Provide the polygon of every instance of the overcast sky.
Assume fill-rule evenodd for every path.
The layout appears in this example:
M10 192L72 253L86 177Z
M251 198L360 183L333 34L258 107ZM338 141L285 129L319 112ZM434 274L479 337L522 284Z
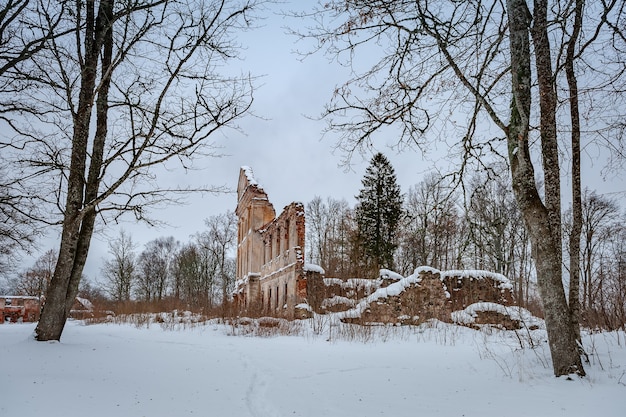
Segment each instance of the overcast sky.
M170 226L157 228L135 223L130 218L118 225L107 225L106 230L94 237L85 273L91 280L97 277L103 259L107 257L107 241L116 237L122 228L129 232L141 251L145 243L160 236L173 236L181 242L189 241L189 236L204 229L204 219L236 208L236 189L240 166L251 166L257 180L264 188L278 213L291 201L310 202L314 196L344 198L352 205L371 155L353 157L349 170L340 163L346 155L334 150L336 142L332 136L322 137L325 122L313 120L306 116L318 116L334 90L347 76L347 70L329 62L321 53L301 61L293 51L297 48L306 48L305 44L296 44L296 39L286 34L284 27L303 24L268 11L264 26L241 36L241 41L247 48L240 63L242 70L263 76L258 82L253 109L258 118L248 117L239 124L244 134L231 130L221 131L214 139L222 148L223 157L207 159L199 162L205 169L185 173L181 170L165 173L161 180L182 184L197 185L203 184L224 185L234 191L230 194L197 196L188 197L188 204L152 212L153 217L168 222ZM420 182L425 174L451 162L443 144L425 159L418 152L406 151L400 154L377 142L377 150L384 152L395 168L399 183L404 193L411 186ZM618 181L607 181L596 175L586 175L584 184L601 192L626 192L623 175ZM58 233L53 233L42 244L41 253L48 249L58 249ZM587 161L587 172L597 173L603 165L602 157ZM294 7L286 2L273 7L274 12ZM300 7L314 0L292 2ZM31 258L26 258L23 263L28 266Z
M334 150L337 141L331 136L322 137L325 122L311 119L319 116L337 84L341 83L348 74L347 69L331 64L321 53L303 60L293 51L307 47L288 34L284 27L296 24L295 20L281 16L280 11L294 8L288 2L273 7L265 20L258 23L263 26L241 35L241 42L246 48L242 55L246 58L239 63L241 69L259 77L252 111L257 117L249 117L239 123L241 131L225 130L217 134L214 139L221 147L222 157L203 160L197 164L205 169L187 172L179 171L164 173L163 180L181 184L198 185L224 185L234 191L228 194L196 196L189 197L187 204L151 212L153 217L168 222L170 226L156 228L134 223L130 216L121 225L107 225L107 230L94 238L85 272L90 279L98 275L103 258L107 257L107 242L116 237L122 228L129 232L140 249L147 242L160 236L173 236L181 242L189 241L189 236L204 229L204 219L236 208L236 190L240 166L251 166L257 180L264 188L278 213L287 205L294 201L308 203L316 196L346 199L352 204L361 184L361 180L372 154L352 157L349 169L341 163L346 155ZM399 154L383 147L379 149L387 155L394 167L403 190L420 181L424 173L434 168L432 163L423 161L419 154ZM57 245L56 239L50 244ZM304 2L298 1L300 8Z

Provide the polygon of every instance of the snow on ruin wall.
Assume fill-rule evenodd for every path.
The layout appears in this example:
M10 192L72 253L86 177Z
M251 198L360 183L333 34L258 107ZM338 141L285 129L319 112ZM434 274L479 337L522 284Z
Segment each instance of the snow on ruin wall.
M319 281L317 291L326 291L324 300L317 307L316 312L341 311L343 306L344 312L340 314L344 321L360 323L380 322L385 323L419 324L432 318L450 322L452 311L461 310L470 305L480 302L496 303L500 305L512 305L513 301L510 282L504 276L486 271L441 271L428 267L417 268L414 274L405 278L395 274L391 275L381 272L381 277L376 280L370 280L370 294L359 300L354 298L364 294L353 290L354 284L348 281L327 278Z
M300 203L293 203L287 206L278 217L264 190L258 183L249 167L241 167L238 188L238 203L236 211L238 222L237 266L235 299L242 308L252 314L266 314L294 318L295 306L306 300L306 278L304 270L304 253L305 225L304 206Z

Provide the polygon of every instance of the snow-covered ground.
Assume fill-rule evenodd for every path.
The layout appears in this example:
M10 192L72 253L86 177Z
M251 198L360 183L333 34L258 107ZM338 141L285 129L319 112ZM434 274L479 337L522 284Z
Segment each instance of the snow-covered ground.
M592 354L586 379L553 378L545 342L541 340L541 330L533 333L539 347L522 349L515 332L480 331L439 323L434 327L383 327L360 329L353 326L332 327L320 320L296 324L295 335L274 335L263 337L243 335L245 328L213 323L176 330L163 330L157 323L142 329L130 325L102 324L86 326L78 322L69 322L60 343L40 343L32 340L33 324L0 324L0 416L107 416L253 416L257 417L292 416L395 416L626 416L626 351L624 333L605 333L585 337L587 348ZM524 345L528 340L520 333Z

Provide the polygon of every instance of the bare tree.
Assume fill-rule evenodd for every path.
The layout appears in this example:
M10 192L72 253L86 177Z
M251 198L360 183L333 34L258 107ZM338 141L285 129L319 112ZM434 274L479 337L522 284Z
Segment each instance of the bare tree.
M20 185L19 181L8 180L4 182L8 177L4 169L0 169L0 178L2 178L0 185L0 276L7 275L15 267L20 251L29 252L32 248L36 238L41 234L41 229L35 221L37 210L34 197L24 194L24 190Z
M624 240L626 231L620 211L620 207L614 199L585 189L582 195L581 243L578 256L581 279L581 287L570 295L578 298L581 308L581 316L584 324L590 327L602 327L612 329L620 328L624 323L625 294L624 267L624 261L626 254ZM567 221L564 229L567 237L572 231L572 208L565 213ZM572 255L568 253L571 263Z
M345 199L340 200L328 199L328 206L330 215L330 228L329 247L327 251L327 262L322 264L329 275L341 278L347 278L359 276L358 272L359 258L355 257L353 252L358 251L358 245L354 242L358 233L356 221L353 210Z
M183 245L177 253L174 261L173 274L175 285L175 295L178 299L187 303L190 307L199 308L211 308L213 304L215 292L215 263L212 258L208 256L208 252L204 251L193 242Z
M321 197L315 196L306 206L307 219L306 238L306 243L307 247L306 254L309 262L322 265L327 249L328 243L328 233L329 213L327 205Z
M9 0L0 5L0 77L7 73L15 70L24 61L28 60L36 54L46 48L48 41L60 36L65 35L74 30L73 28L62 31L58 30L64 13L55 10L55 6L63 9L67 6L67 2L60 2L56 5L49 1L33 0Z
M117 238L109 243L109 252L113 258L105 261L102 270L102 274L105 280L105 287L111 298L116 301L130 301L133 284L136 278L137 270L136 256L135 252L136 246L132 239L126 232L122 230Z
M147 301L161 301L166 294L168 283L169 285L172 266L175 253L179 244L172 236L168 237L161 237L147 243L144 250L139 255L138 260L137 291L140 299Z
M523 222L522 216L518 208L511 187L510 180L506 177L506 167L492 168L493 172L500 174L486 179L478 173L469 181L468 194L464 220L467 225L466 235L462 249L464 264L468 264L475 268L486 269L500 273L508 277L513 284L517 302L523 306L527 305L529 296L529 288L531 284L531 269L529 241Z
M18 275L18 290L20 294L40 297L44 296L53 274L55 265L57 260L57 256L55 250L49 250L36 260L33 266L25 271Z
M19 16L41 23L44 32L53 32L53 36L42 39L44 46L9 72L1 75L4 85L13 84L16 89L0 91L2 102L9 95L15 95L14 105L4 109L4 120L16 132L2 141L10 147L8 157L14 162L15 172L39 188L40 203L57 209L58 216L46 220L62 226L59 257L36 334L38 340L59 340L73 300L78 290L97 216L118 216L127 211L140 220L149 220L146 208L156 203L179 202L181 193L215 190L210 187L162 187L156 180L157 166L179 162L185 168L191 167L198 156L215 156L214 147L210 141L216 131L231 126L249 110L252 100L252 80L250 76L226 70L224 63L238 56L239 46L232 37L235 33L250 26L253 12L264 0L210 1L144 0L129 2L103 1L81 2L45 2L46 8L23 9Z
M491 181L486 184L475 176L471 182L472 186L470 190L469 202L465 215L469 225L468 230L469 244L473 249L475 266L507 275L511 266L512 249L516 243L509 235L509 222L514 220L515 208L514 196L509 192L510 184Z
M399 145L412 145L425 149L433 137L426 134L443 132L446 138L458 137L456 148L463 157L455 176L460 179L471 163L484 167L488 156L506 157L510 165L513 191L532 245L541 296L544 307L555 376L572 373L584 374L562 282L560 176L558 145L557 102L550 31L559 30L553 22L563 20L559 8L548 9L547 1L535 0L530 7L526 0L446 2L349 0L320 2L320 6L307 15L316 20L316 27L299 35L316 39L319 47L339 62L351 66L354 76L337 89L324 113L329 129L340 133L341 145L349 155L362 147L370 145L375 136L391 125L400 127ZM619 57L612 62L619 64L624 39L619 30L623 25L606 25L612 28L613 52ZM621 23L615 2L603 2L603 19ZM535 161L541 159L540 173L545 185L541 194L535 176ZM498 136L477 129L487 120L500 131ZM614 74L605 75L601 70L594 75L621 86ZM382 45L379 55L371 54L376 45ZM584 19L593 19L594 13L588 13ZM537 86L537 95L533 96L533 85ZM367 57L364 63L357 59Z
M519 245L523 247L524 243L517 240L517 236L521 235L520 231L523 227L523 222L514 197L509 179L506 175L504 166L500 171L501 175L497 178L484 181L480 175L475 175L470 181L469 196L465 214L466 220L469 224L469 234L472 245L479 246L481 263L484 267L508 276L516 268L513 264L514 248Z
M607 256L604 258L606 262L606 266L600 270L600 275L604 278L601 295L603 299L602 306L603 314L607 328L611 330L620 329L624 330L626 327L626 228L624 221L626 218L622 217L621 222L613 224L611 232L607 235Z
M432 173L419 183L410 188L405 199L405 210L407 214L401 235L401 250L399 254L402 259L402 271L406 274L410 274L416 267L425 265L443 269L456 267L458 242L459 215L453 190L440 175Z
M602 255L604 243L609 239L610 234L615 232L614 223L619 217L619 207L615 201L592 192L584 190L582 204L582 244L580 257L582 277L582 309L593 310L601 284L600 280L602 265Z
M568 241L568 246L570 258L569 267L570 278L569 283L569 306L572 326L578 343L582 346L580 330L580 308L579 295L580 273L580 242L582 227L581 177L581 134L578 90L578 82L575 70L575 63L576 47L582 27L584 0L575 0L573 7L573 19L571 35L567 41L561 44L567 45L564 65L569 92L569 101L571 127L572 179L572 223Z
M20 93L25 87L25 82L17 81L25 63L44 50L50 41L73 32L74 28L60 29L63 13L57 13L57 7L64 11L68 2L52 2L40 0L9 0L0 4L0 129L6 136L0 134L0 277L11 271L19 257L20 252L30 252L37 237L42 234L41 224L35 221L41 217L37 198L38 190L29 186L25 178L19 176L23 173L7 169L9 163L5 158L15 146L10 139L14 131L15 122L10 115L14 111L22 113L32 111L30 105L20 100Z
M230 295L234 289L235 277L232 268L232 259L229 258L230 251L236 245L237 227L237 218L233 212L228 212L223 214L212 216L204 221L208 229L197 236L197 244L213 259L207 261L216 265L216 276L221 292L221 301L224 306L228 302Z
M101 285L93 283L89 278L83 277L79 290L78 297L85 298L93 303L96 308L102 307L108 301L107 295Z
M325 201L320 197L316 196L312 201L307 204L307 226L306 230L307 236L306 240L307 248L306 252L308 261L322 266L328 277L347 278L360 275L359 258L353 255L359 250L354 246L357 232L357 227L353 217L353 211L346 200L338 200L328 197Z

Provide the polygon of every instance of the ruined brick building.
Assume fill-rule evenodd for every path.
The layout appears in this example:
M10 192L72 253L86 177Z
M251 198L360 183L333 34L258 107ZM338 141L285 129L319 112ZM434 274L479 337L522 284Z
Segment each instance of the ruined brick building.
M303 203L290 203L278 217L266 193L256 180L250 168L242 167L239 175L236 212L238 224L235 302L244 314L291 318L310 318L314 310L317 314L340 313L341 320L353 323L372 323L419 324L431 319L459 323L472 326L490 322L513 328L519 327L521 310L506 309L516 304L511 293L512 285L506 277L486 271L441 271L428 267L418 267L412 276L403 277L391 271L381 270L378 278L355 278L349 279L325 278L322 268L304 263L305 233L305 213Z
M238 199L236 213L238 220L238 234L235 299L241 309L252 314L266 314L291 318L296 316L296 306L306 301L307 273L304 262L305 217L303 204L294 202L284 208L281 214L277 217L274 208L265 192L255 179L250 167L241 167L237 191Z
M7 322L16 322L20 321L29 322L34 322L39 320L40 312L40 301L39 297L31 296L20 296L2 295L0 298L0 324Z
M43 297L18 295L0 295L0 324L7 322L35 322L39 320ZM94 313L94 309L93 304L88 300L77 296L70 312L69 318L82 319L93 317Z

